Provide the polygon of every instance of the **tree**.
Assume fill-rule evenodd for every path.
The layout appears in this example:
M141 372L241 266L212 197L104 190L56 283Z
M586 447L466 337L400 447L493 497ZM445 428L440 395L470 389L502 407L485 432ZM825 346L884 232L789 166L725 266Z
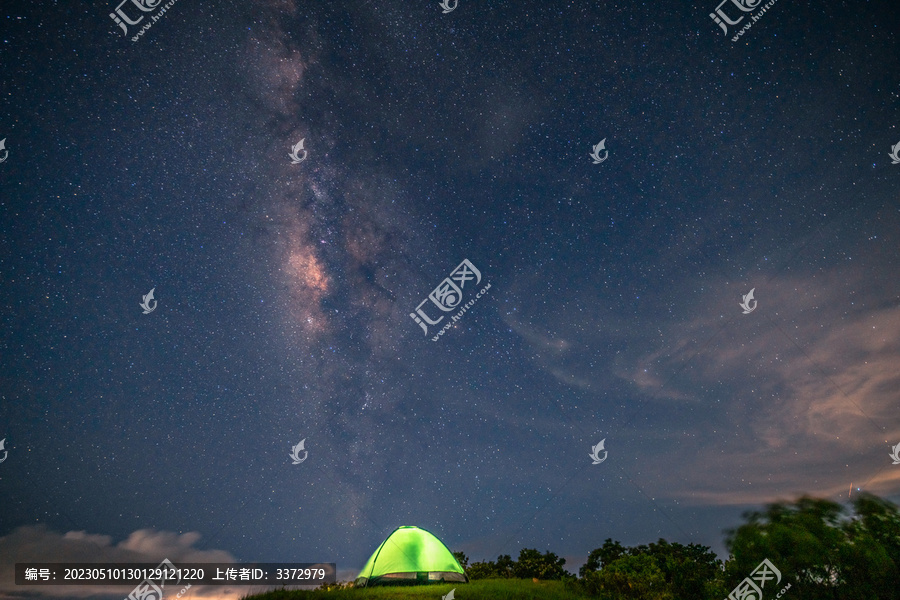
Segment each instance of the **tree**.
M636 557L645 556L651 559L663 577L666 587L676 599L705 600L721 600L717 593L725 588L721 585L722 573L722 563L708 547L695 544L684 545L677 543L670 543L663 539L655 543L633 547L624 547L618 542L607 538L602 546L589 554L587 562L581 568L579 572L582 578L588 578L589 574L603 571L606 567L627 556Z
M706 583L713 580L720 574L722 563L708 547L693 543L686 546L679 543L669 543L661 538L657 543L652 543L648 546L639 546L630 552L635 555L645 554L652 557L663 574L668 585L675 598L696 599L705 598Z
M618 541L614 542L611 538L607 538L601 547L594 550L589 553L587 562L579 569L579 576L584 578L587 572L598 571L602 565L609 564L626 554L627 549L621 545Z
M468 566L468 558L463 552L459 551L460 552L454 552L452 553L465 571Z
M624 556L604 566L598 571L588 571L583 581L583 587L588 594L599 596L601 600L676 600L665 581L665 577L651 556L645 554Z
M853 520L844 524L844 530L850 543L842 549L843 575L847 587L855 592L867 593L882 600L900 600L900 512L896 505L869 494L861 494L853 503L855 515Z
M571 575L562 568L566 561L564 558L559 558L555 554L548 551L542 555L535 549L528 549L526 548L521 550L518 560L513 569L514 576L518 578L535 578L547 580L558 580Z
M626 547L608 538L601 547L592 551L580 572L581 578L576 587L603 600L642 598L662 600L722 600L767 558L781 574L780 580L771 579L763 587L763 597L768 600L790 585L789 600L900 600L900 507L890 502L865 493L855 499L852 513L840 505L827 500L804 497L792 503L774 503L764 510L745 513L746 523L727 533L726 544L732 556L723 564L705 545L670 543L663 539L648 545Z
M499 555L496 564L497 577L510 578L514 577L515 566L515 562L512 560L510 555Z
M888 556L896 567L900 568L900 510L897 505L870 494L864 493L855 500L853 504L858 520L858 531L863 531L867 533L884 548Z
M726 567L726 584L730 590L751 573L763 559L768 559L782 573L798 583L798 593L810 598L831 597L840 581L840 556L838 550L845 540L839 526L842 509L839 504L826 500L800 498L793 507L783 503L772 504L763 512L750 512L745 514L747 523L728 533L726 544L733 557Z
M474 563L466 569L467 575L471 580L494 578L498 577L496 564L492 561L479 561Z
M797 600L867 600L875 597L881 600L897 600L900 596L900 579L895 558L900 550L900 516L895 505L871 496L864 496L855 501L856 515L851 518L840 505L830 501L803 497L793 504L777 503L769 506L765 512L752 512L747 514L748 523L730 532L726 542L734 558L726 564L726 583L729 590L746 576L764 559L768 558L782 574L781 587L786 581L798 583L791 593L791 598Z
M472 565L466 569L468 577L472 579L503 578L509 578L514 577L515 562L511 559L510 555L500 555L496 562L492 561L481 561L472 563Z

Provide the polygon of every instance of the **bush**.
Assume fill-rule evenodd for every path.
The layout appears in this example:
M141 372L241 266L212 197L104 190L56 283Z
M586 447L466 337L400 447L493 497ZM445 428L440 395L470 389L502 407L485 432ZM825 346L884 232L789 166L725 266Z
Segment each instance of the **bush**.
M675 600L666 583L664 575L651 557L645 554L637 556L625 556L614 561L599 571L588 571L582 581L582 585L585 592L602 600Z
M353 582L341 582L337 581L333 583L322 583L319 587L315 588L315 591L328 591L348 589L355 587Z
M515 576L514 573L515 563L509 555L500 555L496 562L492 561L485 561L472 563L466 570L468 577L473 580L479 579L500 578L510 578Z

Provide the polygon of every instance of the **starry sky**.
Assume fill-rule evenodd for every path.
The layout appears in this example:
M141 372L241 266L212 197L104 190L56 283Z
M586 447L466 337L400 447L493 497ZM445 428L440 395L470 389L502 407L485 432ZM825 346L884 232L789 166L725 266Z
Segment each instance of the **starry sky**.
M710 17L717 3L462 0L446 14L437 1L178 0L164 9L157 0L127 35L111 17L117 1L29 3L16 0L0 8L0 221L0 432L8 456L0 465L0 598L20 597L8 566L26 560L335 562L341 579L352 579L378 544L398 525L418 525L476 561L533 548L558 553L573 572L607 536L627 544L672 541L708 545L725 559L724 530L740 524L743 511L808 494L846 502L859 488L900 502L900 469L888 455L900 439L900 167L888 156L900 139L900 72L896 5L889 0L816 4L776 1L733 42L750 16L728 3L729 35ZM444 313L429 297L467 259L481 278L464 282L459 308ZM409 315L421 307L437 324L424 331ZM290 453L302 439L304 461L294 465ZM432 342L464 305L468 311ZM121 9L133 19L141 12L130 2ZM600 464L588 456L603 439ZM139 306L152 288L151 313ZM752 289L751 313L739 306ZM72 596L109 592L85 587Z

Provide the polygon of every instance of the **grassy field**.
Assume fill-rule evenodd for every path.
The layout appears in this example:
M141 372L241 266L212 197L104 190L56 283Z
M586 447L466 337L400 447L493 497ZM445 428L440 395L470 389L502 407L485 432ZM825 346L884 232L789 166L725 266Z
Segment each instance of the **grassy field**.
M364 589L353 589L326 591L308 591L278 590L246 597L253 600L396 600L407 599L438 600L455 588L455 599L463 600L586 600L590 597L580 595L566 588L562 582L554 581L541 581L536 583L531 580L513 579L488 579L474 581L467 584L452 584L396 587L379 587Z

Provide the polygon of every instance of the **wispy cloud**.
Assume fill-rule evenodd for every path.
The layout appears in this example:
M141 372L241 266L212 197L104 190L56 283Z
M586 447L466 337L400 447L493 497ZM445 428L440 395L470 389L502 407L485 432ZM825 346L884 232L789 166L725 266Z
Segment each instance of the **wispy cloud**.
M824 272L785 275L757 288L760 306L752 315L740 315L738 290L724 282L704 282L705 293L693 298L689 319L678 321L675 315L659 316L650 324L623 316L576 310L583 304L571 296L545 312L507 315L506 323L528 343L534 363L560 382L601 399L612 392L627 392L628 406L602 407L622 419L636 417L618 434L636 440L633 453L653 455L639 458L642 486L693 502L721 504L759 503L804 493L846 497L850 483L886 495L900 490L900 469L888 469L890 444L900 442L900 426L896 419L900 381L900 310L891 291L878 286L872 273L839 266ZM667 426L647 427L640 414L647 411L666 416ZM540 332L525 323L540 322Z

